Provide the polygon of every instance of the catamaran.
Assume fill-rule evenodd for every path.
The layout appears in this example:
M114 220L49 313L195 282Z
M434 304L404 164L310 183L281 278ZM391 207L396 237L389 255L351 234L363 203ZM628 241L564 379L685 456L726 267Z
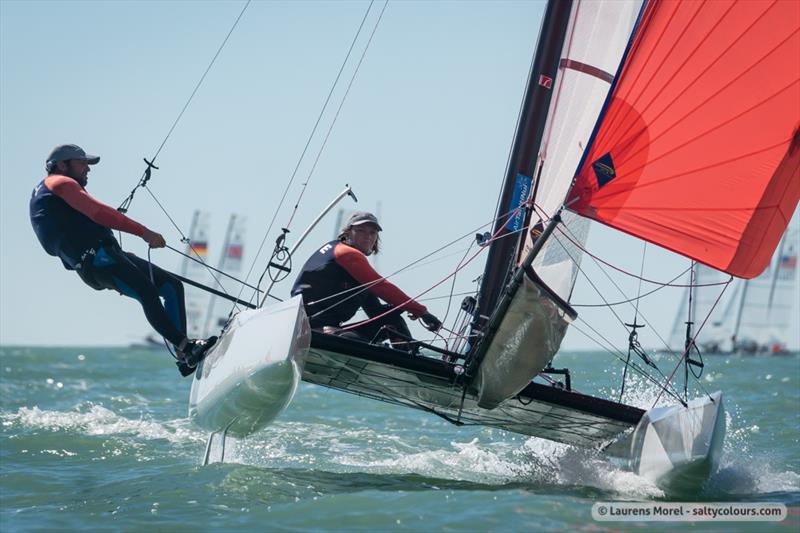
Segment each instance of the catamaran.
M457 425L477 424L604 451L635 472L661 485L701 483L715 469L726 430L722 393L702 391L694 400L672 382L680 366L686 375L699 363L690 356L701 323L687 326L685 349L675 355L663 378L650 371L657 366L643 351L624 368L644 374L661 391L652 408L645 409L573 391L568 368L557 368L560 344L577 313L570 303L591 220L600 223L734 276L753 279L767 267L800 197L800 65L800 4L791 0L770 2L722 1L709 2L560 0L548 2L533 60L492 232L477 239L488 256L478 292L463 301L463 321L452 328L464 341L445 349L430 344L418 357L389 347L312 331L300 297L269 305L265 295L254 308L234 314L217 344L198 368L190 392L189 413L194 422L211 432L204 460L209 461L218 438L223 461L225 436L245 437L267 426L291 401L301 381L428 412Z

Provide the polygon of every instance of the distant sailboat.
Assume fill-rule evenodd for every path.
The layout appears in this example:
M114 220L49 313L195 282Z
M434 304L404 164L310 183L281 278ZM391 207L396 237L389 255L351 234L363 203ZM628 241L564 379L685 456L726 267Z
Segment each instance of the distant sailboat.
M691 297L687 296L676 318L671 337L671 346L683 347L685 323L689 319L697 321L710 313L710 326L703 330L695 341L703 354L788 354L791 335L798 326L794 321L800 301L800 294L797 276L797 258L800 247L800 213L795 213L780 242L770 263L760 275L750 280L736 280L715 306L716 301L728 276L717 270L698 264L694 265L694 284ZM688 304L692 301L692 313L688 315Z
M196 209L193 214L189 235L185 250L186 256L183 260L180 271L180 275L202 283L208 276L208 272L204 264L198 261L205 261L208 255L208 244L210 221L210 213ZM203 291L195 287L184 285L187 328L187 338L203 338L208 298Z
M217 270L224 272L229 275L236 275L242 272L244 255L246 218L232 213L229 220ZM218 296L212 293L208 301L202 337L206 337L222 330L228 321L230 313L228 306L216 307ZM219 282L224 283L225 279L220 279Z

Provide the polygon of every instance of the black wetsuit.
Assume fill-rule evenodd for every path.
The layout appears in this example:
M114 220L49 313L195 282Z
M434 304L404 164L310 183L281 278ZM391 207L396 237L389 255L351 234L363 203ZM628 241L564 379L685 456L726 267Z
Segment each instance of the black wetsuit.
M144 227L108 206L92 198L78 182L66 176L50 175L34 189L30 202L30 219L37 237L47 253L60 258L65 268L76 271L84 282L97 290L113 289L140 302L148 321L155 330L175 346L179 346L185 339L186 324L183 284L164 270L152 265L153 282L150 278L151 264L121 249L110 228L117 229L140 236L146 231ZM165 298L163 306L160 297Z

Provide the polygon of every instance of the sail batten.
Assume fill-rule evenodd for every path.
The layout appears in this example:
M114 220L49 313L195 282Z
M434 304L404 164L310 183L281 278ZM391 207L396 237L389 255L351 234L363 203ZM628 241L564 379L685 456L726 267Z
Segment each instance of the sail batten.
M800 198L800 150L796 149L800 115L800 3L789 0L758 2L723 0L715 2L670 2L655 0L648 4L596 133L580 165L568 197L569 210L734 275L751 279L765 269Z

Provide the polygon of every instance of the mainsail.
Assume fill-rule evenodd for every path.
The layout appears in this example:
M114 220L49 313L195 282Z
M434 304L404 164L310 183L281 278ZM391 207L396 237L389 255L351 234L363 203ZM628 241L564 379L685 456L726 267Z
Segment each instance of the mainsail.
M627 58L569 196L568 209L738 277L753 278L766 268L800 198L800 6L796 0L720 2L678 2L656 1L648 3Z
M532 185L534 209L525 242L517 258L521 260L476 349L480 406L488 409L514 394L551 361L575 312L568 305L586 226L572 223L559 230L570 235L568 242L552 230L562 217L555 217L563 205L586 219L594 219L734 275L752 278L765 268L800 198L800 62L800 3L789 1L763 2L666 2L648 1L633 29L637 4L618 2L574 2L571 10L554 87L556 95L572 92L564 101L584 103L585 109L561 109L559 96L552 99L548 114L547 133L539 150L538 181ZM507 283L502 270L486 268L483 284ZM518 207L511 203L500 203L498 218ZM531 75L552 80L534 69ZM573 182L570 167L573 163L577 171Z
M641 6L639 1L614 2L550 2L545 18L545 28L552 24L548 19L563 20L563 34L540 36L539 51L530 75L529 87L532 92L552 92L540 137L526 134L527 123L525 113L521 117L517 136L518 142L539 142L535 145L514 150L528 155L527 162L510 161L507 182L513 179L518 189L527 186L528 194L518 193L499 205L498 221L507 225L506 232L529 228L521 237L509 242L520 243L507 258L507 266L493 270L490 256L481 289L481 310L491 303L490 293L506 282L505 273L525 260L546 223L560 208L608 92ZM519 285L502 301L476 353L479 359L478 386L481 407L490 408L521 390L552 359L560 345L569 323L576 315L567 303L575 281L580 255L576 246L554 234L545 244L532 265L522 265L526 273L519 277ZM531 199L536 205L535 212L525 212L524 225L504 215ZM584 242L588 233L588 224L571 215L574 222L568 225L577 244ZM540 54L549 47L541 41L560 37L562 43L545 62ZM492 246L509 247L507 242Z

